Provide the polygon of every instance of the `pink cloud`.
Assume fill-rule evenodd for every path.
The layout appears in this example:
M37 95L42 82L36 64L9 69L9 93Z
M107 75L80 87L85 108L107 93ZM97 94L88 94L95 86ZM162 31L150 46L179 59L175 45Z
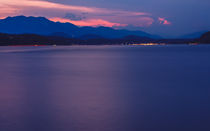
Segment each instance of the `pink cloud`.
M0 0L0 13L1 11L0 17L20 15L33 16L41 16L49 18L54 21L67 22L69 22L79 26L104 26L108 27L121 26L132 25L140 27L147 27L153 24L154 20L152 14L146 12L124 11L125 10L110 9L91 7L82 6L68 5L42 0ZM69 12L79 16L85 13L85 18L88 18L79 21L69 20L71 19L66 19L60 18L66 16L64 15ZM169 25L172 23L163 18L160 18L158 19L160 23L165 25Z
M103 26L107 27L122 26L127 26L127 24L123 24L110 22L105 20L99 19L87 19L76 21L62 18L57 17L51 18L49 19L52 21L57 22L68 23L66 22L71 23L78 26L90 26L94 27Z
M97 8L91 8L83 6L77 6L67 5L56 3L46 1L38 0L20 0L22 1L16 0L1 0L0 2L0 6L7 6L13 8L17 10L24 10L24 8L31 7L43 8L47 9L51 9L68 10L78 11L87 12L93 12L97 11Z
M0 6L8 7L12 8L16 10L24 10L25 8L29 8L33 9L34 7L38 8L47 9L54 9L66 11L81 12L96 14L110 14L110 12L113 16L113 14L118 15L138 15L147 15L150 13L140 12L125 11L121 10L114 10L102 8L91 7L81 6L70 5L60 4L58 3L41 0L21 0L21 3L20 0L0 0Z
M135 22L138 24L134 24L135 26L142 27L147 27L152 25L154 21L154 19L150 17L141 17L137 19L139 21Z
M158 19L160 23L160 24L167 25L171 25L171 22L170 22L164 18L159 17Z

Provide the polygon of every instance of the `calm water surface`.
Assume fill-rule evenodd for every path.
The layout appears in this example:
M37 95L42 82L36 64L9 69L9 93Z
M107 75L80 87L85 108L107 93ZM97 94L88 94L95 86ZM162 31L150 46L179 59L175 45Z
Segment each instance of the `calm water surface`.
M197 46L181 45L177 46L174 45L170 46L92 46L46 47L0 47L0 131L210 131L210 46L205 45Z

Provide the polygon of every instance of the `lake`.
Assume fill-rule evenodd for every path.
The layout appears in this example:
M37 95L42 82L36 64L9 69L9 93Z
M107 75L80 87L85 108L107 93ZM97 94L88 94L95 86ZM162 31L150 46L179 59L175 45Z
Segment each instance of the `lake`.
M0 47L0 131L210 131L210 45L157 45L155 46L59 46L55 47L51 46L41 47Z

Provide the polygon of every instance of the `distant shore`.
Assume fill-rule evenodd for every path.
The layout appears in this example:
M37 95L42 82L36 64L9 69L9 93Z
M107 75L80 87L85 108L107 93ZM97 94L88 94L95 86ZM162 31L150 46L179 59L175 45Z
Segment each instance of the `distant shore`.
M9 34L1 33L0 36L0 46L45 46L50 45L54 46L65 45L157 45L176 44L191 44L195 45L204 43L206 42L203 42L199 39L157 39L145 38L129 36L125 38L113 39L100 38L96 39L88 39L84 40L75 38L69 38L54 36L45 36L33 34Z

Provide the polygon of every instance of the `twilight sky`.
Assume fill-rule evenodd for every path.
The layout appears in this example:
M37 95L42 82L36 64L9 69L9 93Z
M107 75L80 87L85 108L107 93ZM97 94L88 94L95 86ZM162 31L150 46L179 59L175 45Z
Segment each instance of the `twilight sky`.
M3 18L9 16L23 15L30 16L43 16L49 18L50 20L64 22L70 22L76 25L81 26L104 26L118 28L122 28L134 30L142 30L150 33L157 34L167 37L174 37L186 34L191 33L210 30L210 0L0 0L0 17Z

